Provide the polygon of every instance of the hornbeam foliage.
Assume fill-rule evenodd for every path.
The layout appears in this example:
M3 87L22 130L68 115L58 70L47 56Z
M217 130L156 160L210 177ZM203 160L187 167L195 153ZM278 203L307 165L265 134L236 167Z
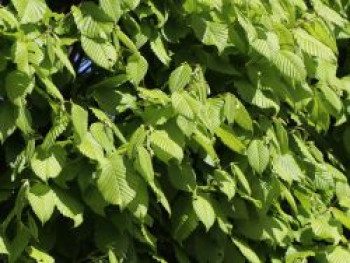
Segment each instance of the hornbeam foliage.
M104 0L95 1L12 0L0 2L0 228L0 262L153 262L206 263L319 262L342 263L350 262L350 150L350 5L348 0Z

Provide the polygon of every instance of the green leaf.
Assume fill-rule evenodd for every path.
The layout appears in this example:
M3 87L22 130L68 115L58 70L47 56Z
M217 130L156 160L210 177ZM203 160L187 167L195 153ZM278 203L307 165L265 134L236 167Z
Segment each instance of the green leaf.
M191 99L189 95L186 94L188 93L182 92L174 92L171 97L172 105L175 111L180 114L188 118L189 119L193 119L195 114L194 110L192 109L193 105L191 103Z
M295 160L293 156L289 154L283 154L285 155L280 155L274 160L273 161L273 168L279 177L284 180L290 184L294 181L300 182L300 180L304 178L304 176L298 164Z
M139 91L139 95L141 98L150 102L153 104L159 104L164 105L168 104L170 100L167 94L166 94L162 91L157 89L153 89L153 90L142 88L138 88L137 90Z
M273 63L283 76L287 77L286 78L296 82L302 82L305 80L306 76L306 71L305 66L302 60L298 56L291 52L286 50L281 50L274 58L274 59Z
M32 121L32 120L29 109L25 108L22 102L18 109L18 115L16 120L16 124L19 129L26 135L28 135L33 134Z
M200 40L206 45L213 45L217 47L219 52L221 53L227 45L228 37L228 26L225 24L220 23L216 22L206 21L204 19L200 18L195 18L192 22L192 26L194 30L196 37Z
M73 6L71 10L76 24L82 36L87 37L93 39L108 39L108 34L112 32L113 28L112 19L102 10L93 2L88 1L81 4L80 8Z
M236 183L233 177L225 171L221 170L215 170L214 175L214 177L218 184L218 186L221 192L225 194L227 196L228 200L231 200L234 196L236 192Z
M206 136L201 132L199 130L195 130L194 133L193 138L196 143L203 148L203 149L207 154L210 158L213 163L213 166L217 161L218 163L218 156L214 148L212 140Z
M101 88L108 88L108 87L112 88L116 88L127 82L128 79L126 75L124 74L118 74L118 75L111 77L106 78L99 82L95 84L90 87L91 90L97 90Z
M121 196L120 198L121 192L120 188L121 184L118 181L125 180L126 174L126 169L122 157L116 154L113 154L100 169L99 176L97 181L97 185L99 190L106 201L112 204L117 204L115 205L121 204Z
M338 49L335 37L331 29L326 22L319 18L320 19L316 19L310 23L306 24L304 28L308 33L320 41L328 47L333 51L335 55L338 55Z
M101 146L96 140L91 133L87 133L83 140L77 145L77 147L82 154L87 157L93 160L100 161L102 161L104 157L104 153L102 148Z
M212 205L208 196L202 195L198 195L194 197L193 202L193 208L196 214L199 219L204 225L207 231L212 227L215 222L216 217L214 209Z
M205 106L200 109L200 116L199 116L201 120L204 124L211 132L215 132L216 129L219 128L223 118L223 113L222 115L224 103L221 99L216 98L214 99L208 99Z
M324 240L336 243L338 243L341 237L338 229L336 225L331 225L329 220L325 217L317 217L319 218L312 219L310 223L311 223L311 228L314 235L314 238L320 240Z
M23 24L32 23L36 23L43 19L44 15L47 10L48 9L44 0L12 0L12 2L16 9L20 18L21 18L21 23Z
M93 124L90 127L90 131L92 135L94 138L105 151L107 155L115 151L113 135L111 130L102 123L98 122Z
M233 173L238 179L239 184L241 185L248 194L250 196L252 191L248 181L246 178L246 177L242 171L239 167L240 166L234 165L236 164L231 163L231 169Z
M232 237L232 241L237 247L247 260L252 263L260 263L262 262L258 256L254 251L254 250L250 248L248 244L242 240L236 237Z
M178 116L176 120L176 122L177 126L181 129L182 133L187 137L190 137L193 133L196 127L196 124L193 122L182 116Z
M128 58L128 62L126 67L126 71L129 78L135 86L138 86L139 84L144 78L147 72L148 68L148 63L146 59L138 53L136 53Z
M80 140L80 141L84 139L87 133L88 127L88 112L80 106L76 104L72 104L71 114L72 118L72 122L74 129Z
M74 197L70 194L63 190L57 187L55 187L54 189L53 187L55 198L55 204L59 212L64 216L69 218L73 220L74 224L74 227L77 227L83 223L83 216L84 206Z
M245 101L262 109L275 109L276 113L280 110L280 106L277 100L271 96L268 92L264 92L263 90L258 87L256 87L250 83L245 81L238 81L234 84L238 87L238 91L240 95Z
M55 207L55 196L53 192L50 187L44 184L38 183L31 187L28 193L28 201L34 212L42 223L43 224L45 224L51 217L54 211Z
M43 51L41 47L37 42L33 41L29 41L28 43L27 41L28 57L28 62L34 66L35 67L39 66L43 61L45 57L44 51Z
M8 254L9 252L4 238L3 235L0 235L0 254Z
M266 145L262 140L254 139L250 144L247 150L248 159L249 163L252 167L257 173L262 174L265 170L266 169L269 162L270 156L269 149Z
M162 161L166 163L173 159L177 160L180 164L184 156L182 148L174 141L170 138L167 132L163 130L158 130L153 132L152 133L150 139L151 145L157 157L158 158Z
M157 35L154 39L150 41L150 46L153 52L164 65L169 66L170 62L171 62L171 58L168 53L168 51L165 46L163 41L160 35Z
M63 103L64 99L61 93L54 83L48 78L46 77L42 77L41 80L45 85L46 87L47 93L51 95L53 97L57 99Z
M119 262L115 254L112 249L109 249L108 253L108 257L109 263L119 263Z
M268 60L272 60L275 54L279 51L279 47L278 42L275 49L275 50L270 46L268 41L263 39L255 39L251 44L253 50L262 56L263 56Z
M135 167L138 172L139 172L146 182L151 183L154 181L154 173L152 161L151 157L148 151L142 146L138 146L136 152L135 163Z
M240 25L244 30L250 43L257 38L257 31L250 20L242 14L239 10L235 8L235 12L237 16L237 20Z
M120 1L116 0L99 0L102 10L115 22L117 22L119 19L122 13L120 5Z
M110 43L103 40L92 39L84 36L82 36L81 39L82 47L85 52L91 59L91 60L99 66L103 68L108 70L112 69L115 64L116 64L118 57L117 51L115 47L111 44Z
M315 256L315 252L311 250L305 249L306 250L293 247L289 247L286 254L286 263L292 263L296 261L296 260L307 259L308 257L312 257Z
M310 114L310 119L314 124L319 131L322 130L326 131L329 129L330 123L330 118L326 103L325 102L323 96L318 92L317 92L312 102L312 108Z
M19 70L24 72L28 74L30 73L29 64L28 43L23 41L16 41L13 48L14 50L13 54L14 60L15 64L16 63Z
M16 127L16 122L18 114L15 107L10 103L8 102L0 102L0 124L1 122L0 129L0 139L1 143L4 143L7 138L8 137L15 131Z
M248 112L242 103L232 94L228 93L225 98L225 106L224 110L226 118L227 118L229 123L234 121L235 123L241 127L246 130L251 131L253 130L253 122Z
M96 108L90 107L91 111L92 111L96 118L102 122L110 128L111 128L116 137L123 143L127 142L124 136L118 127L110 118L106 113L101 110Z
M54 263L55 261L56 260L47 253L45 251L32 246L26 251L28 251L28 255L37 262L44 263Z
M121 0L121 5L123 9L128 10L132 10L136 8L140 3L140 0Z
M350 256L350 252L348 248L340 247L342 246L336 246L338 247L334 247L331 251L327 252L327 257L326 255L327 261L327 262L332 263L346 263Z
M169 88L172 93L184 89L191 79L192 69L186 62L175 69L171 74L169 78Z
M136 190L132 184L130 176L135 177L135 174L127 174L128 171L122 156L117 153L113 153L110 157L104 160L101 164L98 171L97 186L100 192L106 201L111 204L118 205L122 207L126 206L135 198L136 194Z
M295 30L294 30L293 34L298 44L303 51L311 56L315 56L326 60L333 61L337 60L332 50L321 42L312 36L308 34L305 30L299 28Z
M332 206L331 211L334 217L346 227L346 228L350 230L350 219L349 215L338 209Z
M5 8L0 8L0 19L5 22L12 28L17 28L19 26L19 22L18 21L12 12L11 12Z
M146 218L148 210L149 201L149 197L147 189L147 185L143 179L138 176L135 175L135 179L137 180L137 184L136 182L137 188L134 190L136 191L136 195L134 199L128 204L128 209L132 212L135 217L141 219L139 220L143 220Z
M343 105L339 95L335 93L335 92L332 88L327 85L323 83L317 86L321 89L321 96L324 101L328 105L330 109L330 113L334 115L332 116L337 116L342 111Z
M64 166L66 159L66 153L63 148L58 146L54 146L49 150L45 152L39 148L34 154L31 160L31 167L34 172L41 180L46 181L50 178L56 178L61 172Z
M321 2L322 1L317 0L313 0L312 2L315 10L317 14L325 20L325 21L330 22L340 27L344 27L344 25L348 22L342 16L331 8Z
M237 108L240 106L237 104L237 100L235 96L229 93L227 93L225 97L224 113L227 120L229 124L233 124L235 120L237 113L236 114Z
M8 249L9 253L9 262L12 263L18 262L18 260L21 255L25 249L27 247L31 237L30 234L29 229L21 222L17 223L19 224L17 228L17 233L11 242Z
M130 159L131 158L136 154L136 151L139 146L143 146L147 136L147 132L146 131L144 125L142 125L136 129L132 134L129 140L127 152L127 153Z
M31 90L33 88L30 77L25 73L20 71L14 71L7 75L6 80L6 87L7 95L10 100L17 105L21 103L21 100L25 98L25 97Z
M56 46L55 48L54 46L54 51L56 55L62 63L68 70L72 75L74 78L76 75L75 71L71 63L66 54L62 49L60 46Z
M195 189L196 185L196 176L191 164L188 160L186 160L180 165L173 164L169 164L168 169L168 173L169 179L172 184L176 189L188 192L191 192Z
M277 137L280 148L280 150L282 154L286 154L288 152L289 148L289 140L288 135L286 130L280 121L275 123L276 137Z
M142 113L142 117L144 122L146 125L157 126L163 125L172 117L174 113L172 108L168 104L166 107L162 107L154 105L154 106L149 107Z
M295 199L290 191L284 184L280 184L280 186L282 194L295 214L299 213L298 212L297 204L296 203Z
M217 56L216 54L210 54L206 53L205 56L206 56L207 64L208 69L220 73L233 76L237 76L241 74L240 73L232 63L230 63L229 59L226 57Z
M171 212L171 208L168 200L166 196L162 190L158 182L156 181L153 182L155 183L151 183L150 186L155 194L158 202L160 202L164 208L168 213L170 216Z
M233 151L239 153L243 153L245 150L245 146L237 137L234 133L228 126L223 126L222 124L222 126L215 130L215 134L219 137L224 144Z
M172 235L177 241L181 242L188 238L191 233L198 227L199 220L194 210L191 201L184 197L180 197L174 205L174 214L171 219L172 221Z
M139 52L138 51L138 49L131 39L122 31L117 27L116 30L116 34L120 42L124 44L128 49L135 53Z

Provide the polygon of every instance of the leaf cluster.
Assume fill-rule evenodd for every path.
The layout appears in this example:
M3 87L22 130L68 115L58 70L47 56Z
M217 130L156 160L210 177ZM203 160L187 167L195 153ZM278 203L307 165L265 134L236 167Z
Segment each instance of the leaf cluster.
M350 115L350 4L345 0L162 0L107 0L74 2L73 6L42 0L13 0L0 6L0 210L0 260L7 262L197 262L201 263L250 262L318 262L344 263L350 260L350 127L348 119Z

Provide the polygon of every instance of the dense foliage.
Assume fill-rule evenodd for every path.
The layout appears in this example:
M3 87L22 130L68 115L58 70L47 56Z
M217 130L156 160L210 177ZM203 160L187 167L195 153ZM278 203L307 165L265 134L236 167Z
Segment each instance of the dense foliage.
M0 14L0 227L0 250L2 262L198 262L202 263L241 262L320 262L343 263L350 262L350 188L348 181L350 165L350 21L350 2L346 0L122 0L76 1L12 0L1 1Z

